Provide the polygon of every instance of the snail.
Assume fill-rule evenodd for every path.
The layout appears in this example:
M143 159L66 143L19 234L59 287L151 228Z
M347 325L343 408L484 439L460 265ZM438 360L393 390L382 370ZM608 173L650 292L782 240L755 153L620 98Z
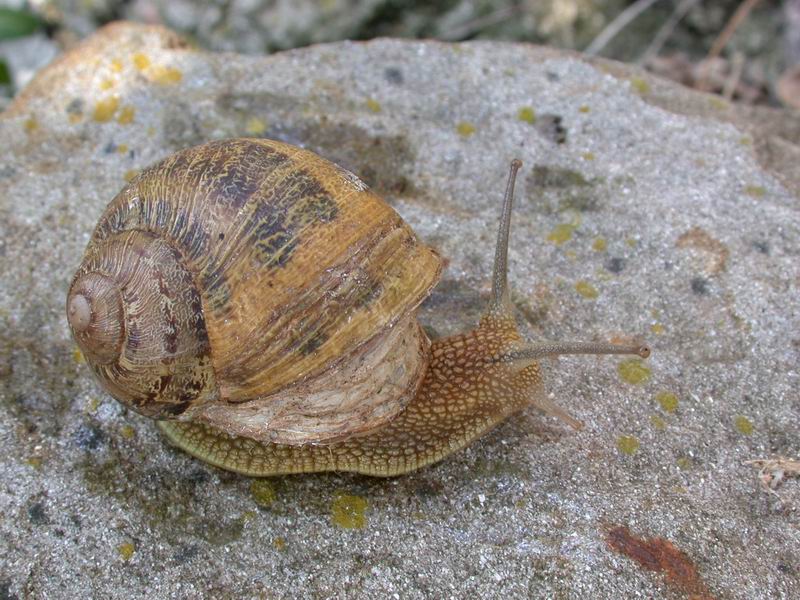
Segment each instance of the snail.
M436 252L422 243L396 212L350 172L306 150L265 138L216 141L178 152L139 173L112 200L98 222L67 294L66 309L70 329L95 377L110 395L137 412L153 418L174 445L218 467L254 476L336 470L379 476L399 475L431 464L461 449L512 414L532 405L579 429L582 424L545 397L538 361L543 357L566 354L631 354L648 357L648 346L595 343L529 343L519 332L512 312L507 281L507 252L515 179L522 162L512 160L495 251L491 298L478 326L470 332L431 341L417 322L416 311L440 278L443 262Z

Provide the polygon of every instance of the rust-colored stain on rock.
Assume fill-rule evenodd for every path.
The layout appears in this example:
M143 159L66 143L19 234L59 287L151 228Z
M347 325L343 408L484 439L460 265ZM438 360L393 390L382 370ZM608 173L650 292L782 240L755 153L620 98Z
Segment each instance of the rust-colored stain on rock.
M724 270L730 253L728 248L720 241L711 236L708 232L701 228L694 226L679 237L676 244L678 248L691 248L703 251L707 256L704 267L707 272L711 274L716 274Z
M633 536L626 526L618 526L611 529L606 536L606 542L611 549L630 558L646 569L664 573L668 583L672 586L687 594L689 598L700 600L712 600L712 596L700 578L696 568L688 556L669 541L659 537L647 540Z

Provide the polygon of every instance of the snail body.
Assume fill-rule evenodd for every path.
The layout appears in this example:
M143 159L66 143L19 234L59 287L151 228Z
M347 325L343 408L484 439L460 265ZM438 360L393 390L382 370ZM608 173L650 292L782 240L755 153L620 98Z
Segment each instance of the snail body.
M581 424L546 399L537 360L543 356L574 353L649 355L647 347L589 343L529 344L520 336L507 298L506 259L513 190L519 161L512 162L495 257L492 299L476 330L430 342L416 320L416 309L440 278L441 258L421 242L399 215L349 172L307 151L270 140L238 139L213 142L177 153L139 174L113 199L97 224L67 296L67 315L72 333L97 379L110 394L139 413L158 419L160 428L176 446L219 467L255 476L340 469L384 476L404 473L435 462L471 442L511 414L532 404L578 428Z

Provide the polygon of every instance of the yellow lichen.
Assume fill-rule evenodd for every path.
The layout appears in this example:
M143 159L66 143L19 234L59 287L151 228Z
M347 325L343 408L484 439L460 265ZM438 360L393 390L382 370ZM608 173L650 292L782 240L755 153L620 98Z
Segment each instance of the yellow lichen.
M634 247L638 244L636 238L630 237L625 240L625 243L630 247Z
M146 69L151 65L150 60L148 56L142 53L136 53L132 55L132 60L134 67L140 71L144 71Z
M34 455L29 457L25 461L28 465L36 470L40 470L43 463L43 460L41 456Z
M592 246L593 250L599 252L605 251L607 248L607 242L603 237L598 237L594 239Z
M157 65L151 68L148 72L148 78L155 83L163 85L175 84L181 81L182 77L182 72L176 68Z
M586 113L590 112L590 107L587 105L582 105L577 109L582 113Z
M261 507L268 508L275 502L277 495L273 486L267 479L253 479L250 486L251 495L256 503Z
M263 135L267 129L267 125L265 121L257 117L253 116L248 119L245 125L245 130L248 135L259 136Z
M656 323L656 324L651 325L650 329L653 334L660 335L664 333L665 331L665 327L661 324Z
M764 187L755 185L747 185L744 189L745 193L749 196L755 198L763 198L766 194L766 190Z
M581 154L581 156L584 160L591 161L595 160L596 157L595 157L594 153L590 152L586 152Z
M84 357L80 349L78 348L74 348L72 353L73 359L75 363L80 364L84 362Z
M135 430L132 426L128 425L121 426L120 432L123 438L127 439L131 439L135 437Z
M372 98L368 98L365 103L367 108L372 112L377 113L381 112L382 108L380 103L376 100Z
M533 108L529 106L525 106L520 108L518 112L518 119L533 125L536 121L536 116L535 112Z
M721 98L716 96L712 96L709 100L710 105L714 108L719 110L728 109L730 104Z
M617 438L617 446L618 450L624 454L629 455L633 455L639 448L640 444L637 438L633 436L624 435Z
M118 96L115 95L107 98L96 103L93 115L94 120L101 123L107 122L111 120L118 109L120 100Z
M678 407L679 403L677 396L673 393L665 391L661 391L656 395L656 399L660 406L665 412L672 413L676 411Z
M548 235L547 240L559 245L561 245L571 239L575 229L575 225L567 223L557 225Z
M650 93L650 86L648 82L644 78L638 77L633 77L630 81L633 88L639 95L644 95Z
M286 547L286 542L285 538L281 537L276 537L273 541L273 546L276 550L281 551L285 549Z
M125 106L121 108L117 121L119 124L126 125L132 123L134 119L135 113L135 108L132 106Z
M650 421L653 427L658 430L664 430L666 427L666 421L661 417L657 415L650 415Z
M332 503L331 509L332 519L334 524L340 527L348 529L360 529L365 527L366 523L366 518L365 513L367 506L367 500L359 496L347 494L343 492L337 492Z
M597 289L589 283L585 281L581 280L575 283L575 287L576 291L583 297L587 299L594 299L598 297L599 293Z
M135 552L135 547L131 542L126 542L119 545L117 550L121 558L126 561L130 560Z
M111 62L111 70L117 73L121 72L123 68L123 63L120 59L116 58L114 58Z
M138 173L138 170L134 169L129 169L123 174L123 178L126 182L130 182L131 180L135 178Z
M459 135L463 137L469 137L475 133L476 129L474 125L468 122L461 122L457 124L456 130Z
M94 398L90 398L86 405L86 412L90 414L94 414L101 404L101 400Z
M39 129L39 124L36 119L31 117L31 118L26 119L23 123L24 130L28 133L32 133Z
M120 154L125 154L128 152L129 148L127 144L120 144L119 146L118 144L116 151Z
M107 78L102 81L101 82L99 86L101 90L107 90L111 89L114 85L114 81L109 78Z
M687 470L692 467L692 463L690 459L686 457L681 457L677 459L676 463L679 468L683 470Z
M745 435L750 435L754 432L754 427L751 421L745 416L741 415L737 415L734 420L735 428L741 433Z
M632 384L639 384L644 382L650 377L651 373L650 369L646 367L641 359L634 358L622 361L618 365L618 372L621 378L626 382Z

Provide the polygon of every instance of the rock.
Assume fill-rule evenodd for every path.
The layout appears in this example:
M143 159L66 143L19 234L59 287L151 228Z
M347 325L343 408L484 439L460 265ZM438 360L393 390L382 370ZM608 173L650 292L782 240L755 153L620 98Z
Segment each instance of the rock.
M615 64L530 45L380 41L326 45L259 58L190 51L176 35L157 27L114 23L41 72L0 117L0 438L3 450L0 460L0 589L7 597L194 596L613 597L684 595L749 598L790 596L800 583L799 484L795 477L776 490L781 500L761 490L757 471L742 461L797 453L800 436L798 287L800 235L797 115L787 112L745 110ZM99 213L132 173L182 147L217 137L266 136L305 146L356 172L389 200L423 238L450 260L443 281L420 311L424 324L441 336L471 326L487 298L494 231L508 163L515 155L524 161L509 253L514 300L530 337L601 340L646 336L654 349L647 364L612 358L567 358L546 366L548 390L587 426L579 433L530 410L439 465L397 479L377 480L342 473L270 479L268 504L247 479L205 465L171 448L147 419L127 413L95 384L67 332L64 293Z

